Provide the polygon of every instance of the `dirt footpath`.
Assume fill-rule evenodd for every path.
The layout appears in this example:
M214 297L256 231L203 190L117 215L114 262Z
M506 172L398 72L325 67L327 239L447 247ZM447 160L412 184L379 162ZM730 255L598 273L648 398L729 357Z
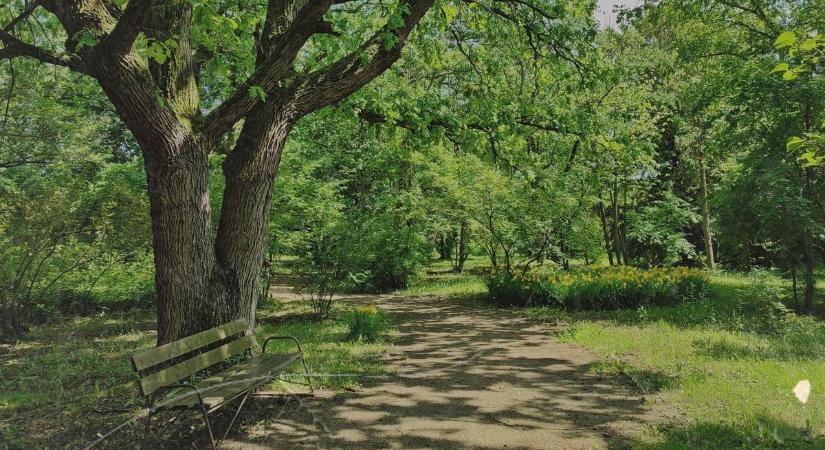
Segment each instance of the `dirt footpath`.
M627 443L621 437L636 432L659 416L642 396L636 395L617 377L594 374L587 367L598 358L585 350L555 340L540 327L509 311L464 305L433 297L404 298L383 296L368 299L391 312L400 325L390 375L365 379L362 391L340 393L321 392L314 397L280 402L264 398L256 399L241 424L240 432L226 441L223 448L476 448L556 449L625 448Z

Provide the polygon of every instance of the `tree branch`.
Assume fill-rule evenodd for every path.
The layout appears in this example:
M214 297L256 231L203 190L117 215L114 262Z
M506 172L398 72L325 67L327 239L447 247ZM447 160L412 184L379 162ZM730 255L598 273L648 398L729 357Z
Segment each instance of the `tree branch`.
M434 0L408 0L400 3L399 8L406 8L403 12L403 24L395 29L389 22L371 37L355 51L337 61L326 68L310 73L296 81L293 86L298 95L292 103L299 117L343 99L385 71L398 59L410 33L433 4ZM388 33L395 41L387 45ZM372 55L365 63L363 57Z
M141 31L144 23L149 14L150 7L152 8L154 0L129 0L125 10L112 30L98 46L107 52L112 52L119 54L130 50L135 40Z
M274 92L282 80L293 73L293 61L308 39L315 33L332 33L331 25L323 21L323 16L331 6L334 0L269 0L265 24L261 38L261 47L258 52L255 72L229 98L207 115L202 123L201 130L206 141L214 141L224 134L250 111L261 99L250 95L250 88L259 88L269 96Z
M42 159L19 159L21 160L0 161L0 169L4 169L16 167L26 165L32 164L36 164L43 165L52 163L54 161Z
M30 57L46 63L70 68L81 73L85 73L79 58L56 54L45 49L23 42L4 30L0 30L0 42L3 42L4 48L0 49L0 60L21 57Z
M40 5L40 1L34 1L22 12L3 28L4 31L11 32L17 24L28 18Z

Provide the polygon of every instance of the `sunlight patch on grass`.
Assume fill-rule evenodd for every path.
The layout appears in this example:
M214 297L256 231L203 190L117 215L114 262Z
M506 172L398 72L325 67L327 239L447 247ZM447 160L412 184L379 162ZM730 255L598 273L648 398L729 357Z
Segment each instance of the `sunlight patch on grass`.
M825 436L825 359L808 360L778 359L763 351L771 346L764 337L749 333L737 333L698 327L684 328L661 321L638 325L623 325L602 321L580 321L559 335L561 340L593 350L606 357L601 369L625 374L641 392L659 391L664 402L678 407L685 415L689 424L729 424L744 431L741 444L747 446L750 438L761 436L767 439L750 443L770 446L782 442L805 447L813 436ZM801 378L812 381L814 391L807 405L800 404L791 390ZM674 439L672 448L689 448L690 440L681 441L689 447L679 447L679 439ZM711 448L716 445L723 446L723 442L707 441ZM768 430L772 425L776 431Z

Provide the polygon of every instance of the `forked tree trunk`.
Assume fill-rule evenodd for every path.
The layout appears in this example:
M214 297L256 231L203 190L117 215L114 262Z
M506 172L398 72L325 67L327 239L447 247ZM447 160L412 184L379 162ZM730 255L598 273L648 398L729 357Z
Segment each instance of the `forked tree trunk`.
M145 160L151 213L158 317L158 343L162 344L227 321L235 317L238 303L238 288L233 276L217 266L213 244L208 186L208 149L196 144L184 147L177 155L173 164L149 157Z
M215 247L219 265L237 278L239 293L239 317L246 319L250 326L254 327L259 292L258 288L263 262L274 182L276 178L283 149L292 124L291 119L283 116L277 104L268 102L255 109L246 121L234 150L225 161L223 168L226 182L221 213Z
M433 4L433 0L408 0L401 22L384 25L355 50L322 69L299 74L294 71L296 56L314 34L332 32L333 25L323 19L333 4L333 0L305 0L267 1L265 22L256 40L256 70L237 90L204 116L198 105L197 65L192 44L192 2L181 0L129 0L119 12L100 0L44 0L36 3L57 17L68 37L65 54L57 55L29 44L6 45L0 59L31 57L47 63L64 66L97 79L144 154L151 210L158 318L158 344L162 344L242 316L253 324L273 185L284 143L295 119L343 99L388 69L398 58L411 31ZM209 186L209 148L243 119L245 123L240 141L224 166L226 186L217 240L212 237ZM140 35L164 45L165 58L147 58L133 47ZM95 45L77 46L77 35L100 37ZM248 94L251 86L260 89L270 100ZM393 45L385 45L387 34L394 35Z

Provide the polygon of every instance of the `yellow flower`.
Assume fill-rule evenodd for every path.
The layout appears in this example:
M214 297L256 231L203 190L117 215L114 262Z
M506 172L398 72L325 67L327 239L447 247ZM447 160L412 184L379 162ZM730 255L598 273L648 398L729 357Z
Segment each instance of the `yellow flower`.
M360 306L356 308L356 311L372 315L378 314L378 307L374 305L370 305L366 306Z

